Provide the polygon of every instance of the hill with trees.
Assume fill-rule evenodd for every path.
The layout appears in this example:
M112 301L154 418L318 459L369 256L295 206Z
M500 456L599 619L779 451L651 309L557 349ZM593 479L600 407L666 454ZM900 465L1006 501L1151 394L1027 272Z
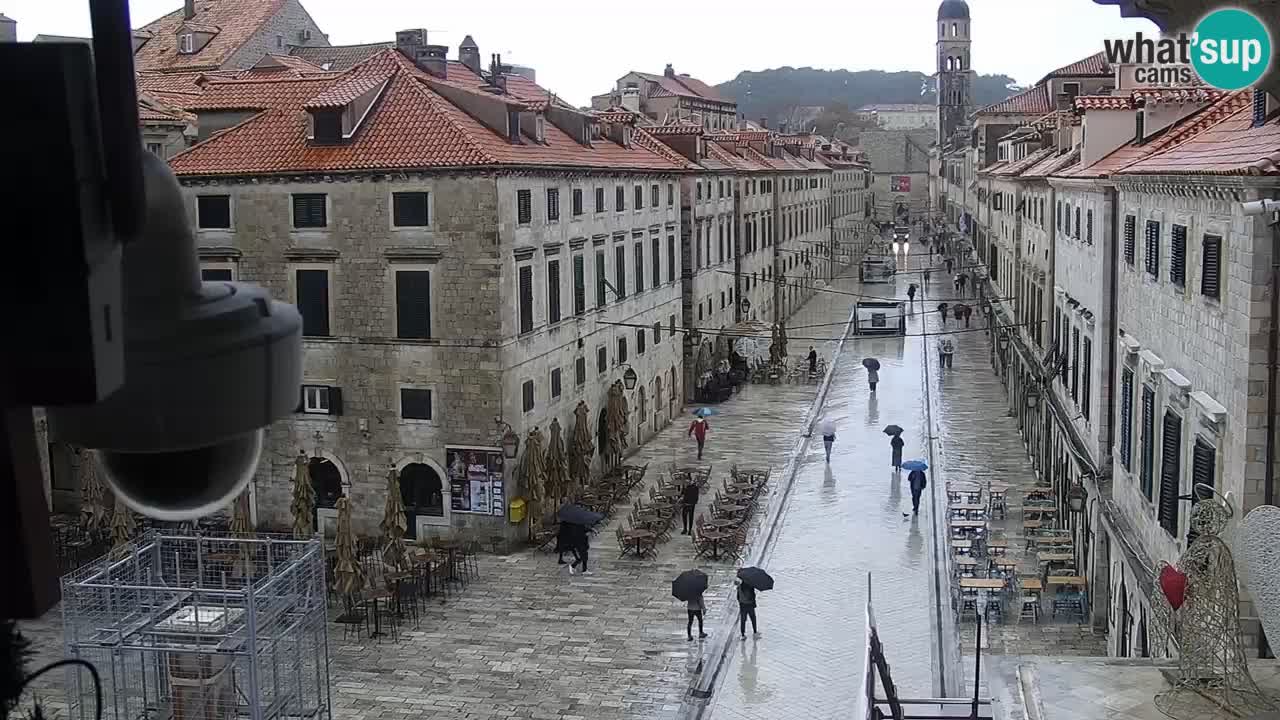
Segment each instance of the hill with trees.
M835 111L840 114L872 104L910 103L935 104L934 82L931 76L912 71L887 72L879 70L857 71L783 67L761 71L744 71L731 81L718 85L717 90L727 97L737 101L739 110L749 121L767 117L773 122L787 118L796 107L820 107ZM998 102L1017 91L1013 79L1005 75L977 75L975 81L975 108ZM828 123L818 120L819 126L841 122L827 118Z

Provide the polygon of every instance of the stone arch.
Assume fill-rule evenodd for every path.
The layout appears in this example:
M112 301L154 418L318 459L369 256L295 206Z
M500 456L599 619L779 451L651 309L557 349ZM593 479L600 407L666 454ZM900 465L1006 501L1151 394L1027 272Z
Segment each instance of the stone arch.
M407 537L414 539L418 538L417 527L419 521L435 526L448 526L450 521L450 491L447 471L442 465L424 455L419 454L401 459L395 466L400 475L401 498L405 508Z
M311 453L308 459L309 471L313 487L316 492L316 508L333 508L338 498L349 495L351 488L351 481L344 463L330 451L323 450L319 453Z
M638 399L637 408L638 414L636 426L637 426L637 444L643 441L644 432L644 428L648 414L648 409L647 394L645 385L641 384L638 388Z
M655 417L661 413L663 407L664 401L663 373L659 372L655 377L654 382L654 413ZM657 423L655 420L655 431Z

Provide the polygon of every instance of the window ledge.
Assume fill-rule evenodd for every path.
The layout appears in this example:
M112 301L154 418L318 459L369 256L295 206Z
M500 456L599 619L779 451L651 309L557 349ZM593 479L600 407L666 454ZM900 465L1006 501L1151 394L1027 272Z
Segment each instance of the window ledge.
M401 344L410 345L433 346L438 346L442 343L439 339L433 338L405 338L395 337L394 341Z
M435 263L443 258L443 249L432 247L391 247L384 250L384 256L388 261L415 262L426 262Z
M331 261L336 259L340 256L340 252L334 248L322 248L300 247L295 247L287 248L284 252L285 259L291 261Z
M237 248L229 246L201 246L196 249L200 260L230 260L242 258L243 254L241 250Z

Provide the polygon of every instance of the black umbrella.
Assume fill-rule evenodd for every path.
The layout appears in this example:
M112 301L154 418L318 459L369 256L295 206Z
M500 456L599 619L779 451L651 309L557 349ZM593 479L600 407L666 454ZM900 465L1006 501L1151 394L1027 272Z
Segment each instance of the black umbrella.
M892 424L890 424L884 428L883 432L887 435L894 436L902 434L904 431L902 427Z
M604 520L604 515L587 509L575 504L566 504L560 508L558 514L559 520L564 523L581 525L585 527L591 527Z
M700 570L693 569L685 571L672 581L672 595L679 600L687 602L696 599L704 593L708 586L708 576Z
M881 367L880 363L877 359L873 358L866 358L862 360L862 364L866 369L878 371Z
M737 577L745 584L759 591L766 591L772 589L774 585L774 579L765 571L757 567L746 567L738 570Z

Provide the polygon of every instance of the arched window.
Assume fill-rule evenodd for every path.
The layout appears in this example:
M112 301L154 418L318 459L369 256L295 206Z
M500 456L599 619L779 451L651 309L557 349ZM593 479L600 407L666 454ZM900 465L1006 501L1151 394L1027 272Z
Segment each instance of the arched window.
M946 59L946 71L953 71L953 58L949 56Z
M424 463L410 463L400 472L399 479L402 499L407 527L406 536L416 540L417 518L421 516L443 518L445 514L443 480L434 468Z
M310 478L315 495L315 505L319 508L334 508L338 499L344 496L341 474L335 464L324 457L312 457L309 461L308 469Z
M958 23L953 22L951 28L951 33L952 37L956 37L958 34Z

